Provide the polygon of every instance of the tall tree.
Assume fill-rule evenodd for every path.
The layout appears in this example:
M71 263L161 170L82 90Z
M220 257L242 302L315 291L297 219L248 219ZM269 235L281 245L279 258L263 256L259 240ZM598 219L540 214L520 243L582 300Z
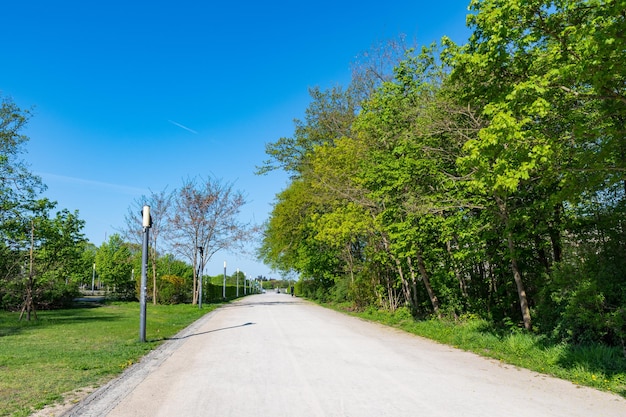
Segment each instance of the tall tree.
M248 223L241 222L239 218L240 209L247 203L243 193L234 189L232 184L225 184L216 179L189 178L176 193L174 198L173 207L169 221L171 226L169 239L175 251L184 258L188 259L193 266L194 271L193 294L193 305L198 302L198 271L204 270L204 266L218 251L227 250L243 249L243 244L250 239L255 232L255 228ZM198 264L198 254L201 247L204 254L202 261Z
M271 267L280 271L286 276L295 271L309 284L305 292L311 295L318 292L318 296L328 290L334 283L337 271L342 269L336 250L332 250L324 241L314 239L316 232L312 220L314 213L323 211L323 207L311 192L311 183L303 178L293 180L289 187L282 192L278 194L270 219L265 226L262 243L259 252L260 258Z
M281 169L295 177L302 175L308 167L309 159L317 146L330 145L344 137L351 137L352 124L360 109L362 102L371 96L380 84L393 77L393 69L402 59L407 48L404 36L400 36L399 39L373 45L369 50L361 53L352 65L352 79L347 88L336 86L325 90L315 87L308 89L311 100L305 111L304 120L294 119L295 129L292 137L284 137L266 145L266 154L270 157L256 170L260 175L276 169Z
M441 263L442 244L450 213L458 212L468 205L455 191L457 178L456 160L464 140L454 137L441 124L442 115L453 107L453 102L443 95L441 86L446 77L445 68L436 62L434 47L422 49L418 54L408 51L403 61L395 68L393 80L383 83L370 99L363 103L363 110L356 121L354 129L362 140L367 142L369 150L361 165L359 180L369 191L369 198L380 208L378 216L387 236L387 248L400 280L405 300L417 311L419 303L417 280L422 282L435 314L440 314L440 302L432 281ZM447 120L455 118L451 113L445 113Z
M308 161L316 146L324 145L345 136L349 136L352 122L355 116L358 103L349 89L345 90L339 86L324 91L317 87L310 89L311 102L305 112L305 120L294 120L295 130L293 137L284 137L266 145L266 153L270 158L264 162L262 166L257 169L257 173L264 174L276 169L282 169L295 177L300 176L307 167Z
M33 201L45 188L40 178L30 172L27 165L21 157L24 152L24 145L30 139L25 135L21 133L32 114L28 111L20 109L9 97L0 97L0 224L19 214L20 209L25 207L24 201Z

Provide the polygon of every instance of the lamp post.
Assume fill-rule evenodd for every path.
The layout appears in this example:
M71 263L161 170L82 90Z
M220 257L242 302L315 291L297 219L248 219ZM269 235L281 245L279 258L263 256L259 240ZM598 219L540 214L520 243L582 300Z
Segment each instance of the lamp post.
M140 291L140 326L139 335L141 343L146 341L146 301L147 279L148 242L149 240L149 230L152 225L152 220L150 214L150 206L144 204L142 211L143 240L142 251L142 265Z
M223 284L223 298L225 301L226 297L226 268L227 264L225 260L224 263L224 267Z
M236 277L236 296L238 299L239 295L239 268L237 268Z
M200 263L198 267L198 271L197 275L198 281L198 294L199 292L198 301L199 309L203 308L202 307L203 287L202 288L203 272L203 247L198 245L197 249L199 250L200 256Z

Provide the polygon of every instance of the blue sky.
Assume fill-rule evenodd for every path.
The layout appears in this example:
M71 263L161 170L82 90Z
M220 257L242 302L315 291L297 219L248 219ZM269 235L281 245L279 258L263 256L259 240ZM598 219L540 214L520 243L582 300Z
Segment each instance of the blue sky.
M348 85L352 60L373 45L403 35L425 45L446 35L463 44L470 33L465 26L468 0L410 1L356 1L278 2L138 1L30 0L4 2L2 9L3 21L0 32L3 43L0 70L0 94L11 97L22 108L34 107L34 114L25 133L30 137L24 158L49 187L44 196L58 202L58 209L78 210L80 218L86 221L85 234L97 246L122 227L129 205L142 195L179 187L186 178L198 176L217 178L244 192L249 197L240 220L261 223L268 218L275 196L288 184L286 174L277 172L262 176L254 175L255 168L266 159L265 144L293 134L293 118L301 118L309 101L308 88ZM219 252L204 270L209 276L223 273L223 260L228 261L229 275L237 268L251 275L279 276L249 256Z

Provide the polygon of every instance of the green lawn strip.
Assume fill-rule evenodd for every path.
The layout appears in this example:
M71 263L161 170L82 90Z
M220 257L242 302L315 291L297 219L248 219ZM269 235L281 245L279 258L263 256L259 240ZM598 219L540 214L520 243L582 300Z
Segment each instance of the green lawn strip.
M323 305L368 320L391 326L451 346L510 364L567 380L582 386L587 386L617 394L626 397L626 359L621 348L598 345L579 346L552 342L545 337L515 329L507 332L497 331L486 321L476 318L453 322L433 319L421 321L415 320L406 309L401 309L395 314L370 309L364 312L348 311L344 305Z
M113 303L100 307L37 312L39 320L28 322L18 320L20 314L0 312L0 416L28 416L32 411L61 400L63 394L80 388L100 385L119 374L127 367L138 361L141 357L206 313L214 309L217 305L209 305L201 310L192 305L148 305L146 319L146 343L139 342L139 303Z

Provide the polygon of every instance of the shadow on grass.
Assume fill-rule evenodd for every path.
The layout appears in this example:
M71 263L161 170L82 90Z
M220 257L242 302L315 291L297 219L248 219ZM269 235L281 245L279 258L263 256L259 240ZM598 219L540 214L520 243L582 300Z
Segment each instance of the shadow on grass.
M19 327L14 327L4 326L3 323L0 323L0 338L3 337L12 336L21 333L22 329Z
M626 358L622 348L596 344L594 345L569 345L564 348L563 352L558 361L558 365L573 372L582 369L591 373L598 378L605 378L608 380L619 380L623 388L615 393L620 395L626 397Z

